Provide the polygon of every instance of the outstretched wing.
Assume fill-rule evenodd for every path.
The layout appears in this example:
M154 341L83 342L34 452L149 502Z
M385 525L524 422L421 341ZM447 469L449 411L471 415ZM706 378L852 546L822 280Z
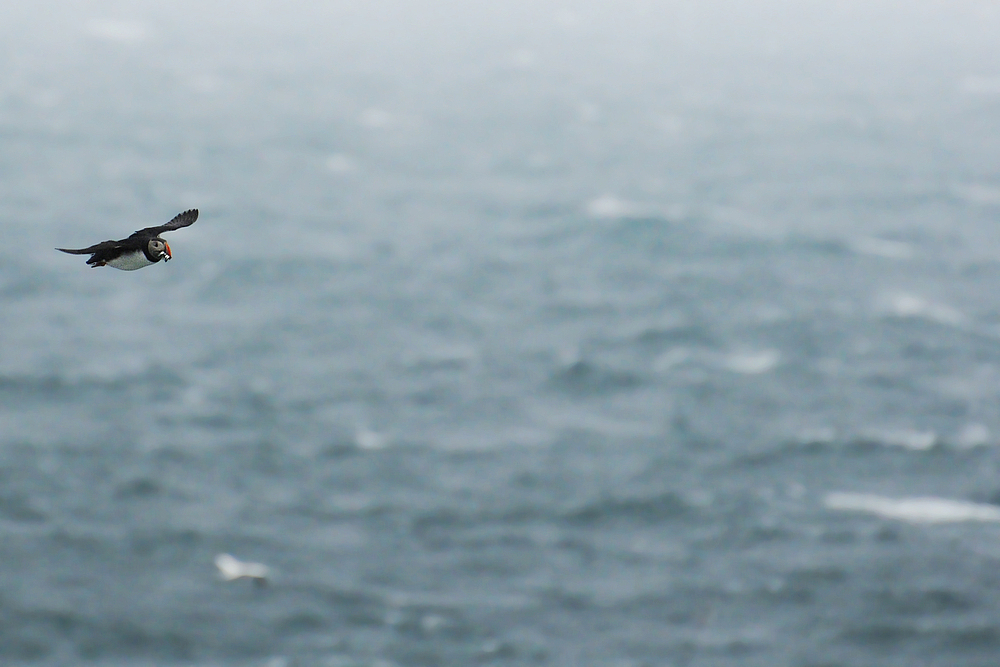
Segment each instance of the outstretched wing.
M87 248L79 249L69 249L57 248L55 249L65 253L78 255L87 254L93 254L101 251L114 249L122 246L124 242L109 240L91 246Z
M190 209L179 214L167 223L163 225L145 228L132 233L132 237L139 236L157 236L164 232L175 230L192 225L197 219L199 214L198 209Z

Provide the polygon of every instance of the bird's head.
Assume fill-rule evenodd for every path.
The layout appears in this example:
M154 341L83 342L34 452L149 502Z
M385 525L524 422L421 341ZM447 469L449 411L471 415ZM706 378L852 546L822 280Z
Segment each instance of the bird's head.
M157 261L161 259L168 262L172 257L171 250L168 243L160 238L154 238L149 241L148 246L150 256L156 258Z

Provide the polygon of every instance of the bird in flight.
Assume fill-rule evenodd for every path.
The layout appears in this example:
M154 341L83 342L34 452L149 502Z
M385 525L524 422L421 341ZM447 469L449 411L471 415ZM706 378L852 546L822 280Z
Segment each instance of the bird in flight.
M197 209L190 209L179 214L167 223L163 225L145 228L137 231L125 239L115 241L109 240L81 249L73 249L55 248L60 251L71 254L90 254L87 264L94 268L102 266L110 266L121 270L132 271L157 263L161 260L168 261L172 258L170 246L159 235L165 232L172 231L192 225L197 219L199 213Z

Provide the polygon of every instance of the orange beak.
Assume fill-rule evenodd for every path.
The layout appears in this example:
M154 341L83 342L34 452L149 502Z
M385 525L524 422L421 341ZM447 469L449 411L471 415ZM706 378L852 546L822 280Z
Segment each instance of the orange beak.
M167 260L172 259L172 253L170 247L168 243L164 242L165 250L167 256Z

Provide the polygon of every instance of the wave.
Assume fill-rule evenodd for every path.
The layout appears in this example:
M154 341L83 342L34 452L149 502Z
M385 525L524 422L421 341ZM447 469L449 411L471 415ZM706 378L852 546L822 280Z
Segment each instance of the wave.
M695 510L677 493L668 491L658 495L642 498L621 498L609 497L590 503L566 513L563 518L569 523L581 525L595 525L613 522L625 522L653 524L690 516Z
M875 602L880 609L887 613L904 614L960 613L968 611L976 607L976 602L967 595L961 592L944 588L934 588L927 590L889 590L882 592L875 596Z
M900 292L900 293L885 294L879 300L879 305L886 316L901 319L915 318L929 321L948 326L961 326L967 322L966 316L962 313L948 305L932 302L918 295Z
M957 650L981 651L987 649L994 651L1000 647L1000 628L993 625L977 625L946 627L930 627L917 623L888 623L882 622L846 629L840 635L841 639L861 645L879 647L884 649L896 646L908 648L921 641L934 646Z
M180 374L161 366L153 366L137 372L131 367L121 369L120 374L114 372L115 368L100 375L76 373L33 375L20 374L0 375L0 394L8 393L19 398L54 398L74 396L79 392L98 391L118 391L137 386L149 386L161 391L182 386L185 382Z
M194 659L196 636L181 630L148 627L133 619L98 620L78 611L49 609L24 609L4 607L0 611L2 630L0 634L0 656L18 660L33 661L45 659L57 651L60 645L69 644L76 655L85 660L94 660L119 657L139 657L176 661Z
M551 386L559 390L573 394L604 394L635 389L643 385L643 379L637 374L627 371L604 368L586 361L580 360L560 370L551 376L550 381Z
M719 345L719 340L713 333L710 327L704 324L680 324L672 327L652 327L645 329L635 337L635 341L641 346L656 349L672 348L678 345L689 345L705 347L715 347Z
M9 494L0 495L0 519L21 523L39 523L44 522L48 518L46 513L37 508L25 494L19 493L11 493Z
M1000 522L1000 507L992 505L943 498L931 497L892 498L871 494L834 492L827 494L823 502L827 508L835 510L870 513L886 518L916 523L987 522Z

